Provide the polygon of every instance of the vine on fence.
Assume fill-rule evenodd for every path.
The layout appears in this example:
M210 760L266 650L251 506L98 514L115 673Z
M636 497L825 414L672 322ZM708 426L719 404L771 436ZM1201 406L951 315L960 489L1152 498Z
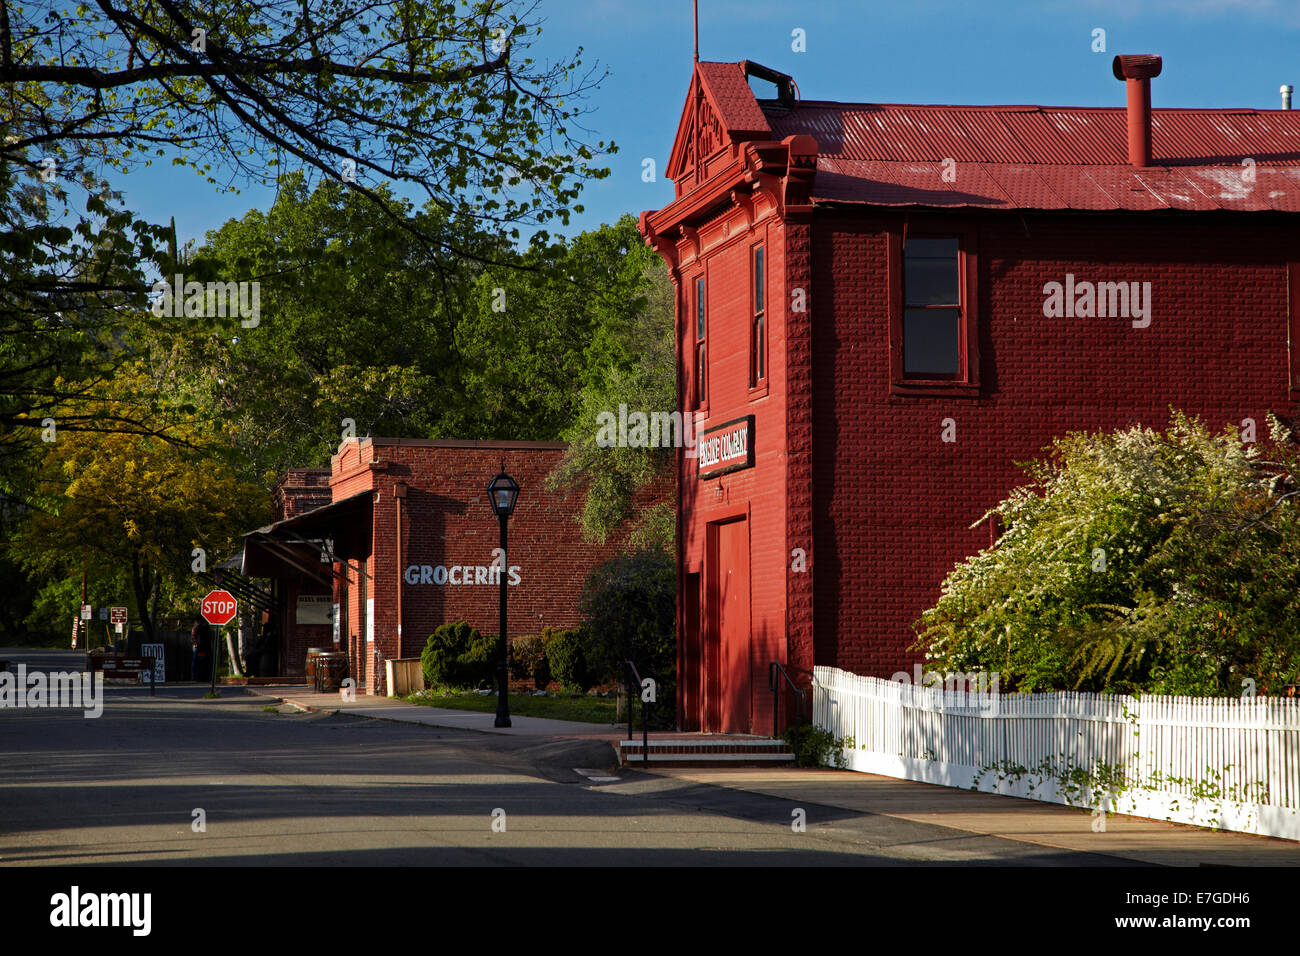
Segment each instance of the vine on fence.
M1055 758L1046 758L1031 769L1007 760L983 766L976 774L971 789L978 790L985 775L993 771L997 777L992 789L996 790L1003 782L1010 781L1014 783L1035 776L1037 780L1027 780L1027 793L1031 795L1046 780L1054 780L1067 805L1102 809L1108 803L1112 803L1129 788L1124 765L1100 763L1092 767L1077 764L1066 755L1060 755L1060 762ZM1090 799L1082 800L1085 795Z
M1155 771L1144 781L1137 778L1130 779L1123 764L1099 763L1091 767L1076 763L1067 754L1052 758L1046 758L1030 769L1007 760L982 766L976 774L970 790L980 790L981 781L992 772L996 777L990 790L996 791L1005 782L1027 781L1026 795L1031 796L1047 780L1054 781L1066 804L1104 811L1110 816L1121 797L1131 791L1159 792L1178 787L1188 788L1193 808L1200 803L1213 804L1204 814L1209 826L1222 815L1224 801L1242 804L1266 804L1270 797L1266 781L1258 780L1248 784L1223 786L1221 772L1208 766L1203 777L1178 777ZM1180 810L1182 798L1175 794L1169 808L1172 813ZM1229 764L1222 769L1227 772L1233 765Z

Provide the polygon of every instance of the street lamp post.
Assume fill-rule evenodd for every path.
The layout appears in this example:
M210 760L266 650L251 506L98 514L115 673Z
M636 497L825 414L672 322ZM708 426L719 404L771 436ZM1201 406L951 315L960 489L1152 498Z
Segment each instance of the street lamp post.
M495 723L495 727L511 727L508 699L508 677L507 660L508 646L507 623L507 581L509 564L507 558L507 522L515 507L520 486L504 471L504 461L501 472L492 481L488 487L489 502L499 521L501 566L499 570L499 630L501 649L497 667L498 685L498 704Z

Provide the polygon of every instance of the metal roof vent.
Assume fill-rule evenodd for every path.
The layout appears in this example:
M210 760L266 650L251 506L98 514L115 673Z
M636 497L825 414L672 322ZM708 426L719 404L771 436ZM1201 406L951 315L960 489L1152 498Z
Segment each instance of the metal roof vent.
M1142 167L1150 166L1152 158L1150 80L1160 74L1162 67L1161 56L1148 54L1119 55L1114 58L1112 66L1114 77L1126 81L1127 99L1128 156L1131 165Z

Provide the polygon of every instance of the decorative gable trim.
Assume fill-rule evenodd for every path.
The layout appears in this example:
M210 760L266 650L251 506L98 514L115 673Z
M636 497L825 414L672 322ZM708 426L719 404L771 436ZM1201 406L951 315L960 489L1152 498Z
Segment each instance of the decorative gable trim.
M731 63L696 63L665 174L676 184L678 197L708 179L707 163L726 147L747 140L765 140L771 137L771 129L748 85L742 65Z

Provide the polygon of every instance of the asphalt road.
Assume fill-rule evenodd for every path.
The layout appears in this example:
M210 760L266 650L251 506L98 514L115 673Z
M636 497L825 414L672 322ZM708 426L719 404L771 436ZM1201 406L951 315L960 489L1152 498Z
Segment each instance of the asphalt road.
M147 687L107 687L103 716L86 720L78 710L0 709L0 866L53 864L346 865L620 865L633 866L784 865L1133 865L1118 858L1055 849L937 826L623 770L617 782L597 784L573 769L609 766L613 754L603 742L548 741L441 729L338 715L266 712L266 700L226 687L220 700L204 700L204 687L171 685L150 699ZM75 668L77 655L0 653L31 668ZM796 810L804 811L806 830L795 833Z

